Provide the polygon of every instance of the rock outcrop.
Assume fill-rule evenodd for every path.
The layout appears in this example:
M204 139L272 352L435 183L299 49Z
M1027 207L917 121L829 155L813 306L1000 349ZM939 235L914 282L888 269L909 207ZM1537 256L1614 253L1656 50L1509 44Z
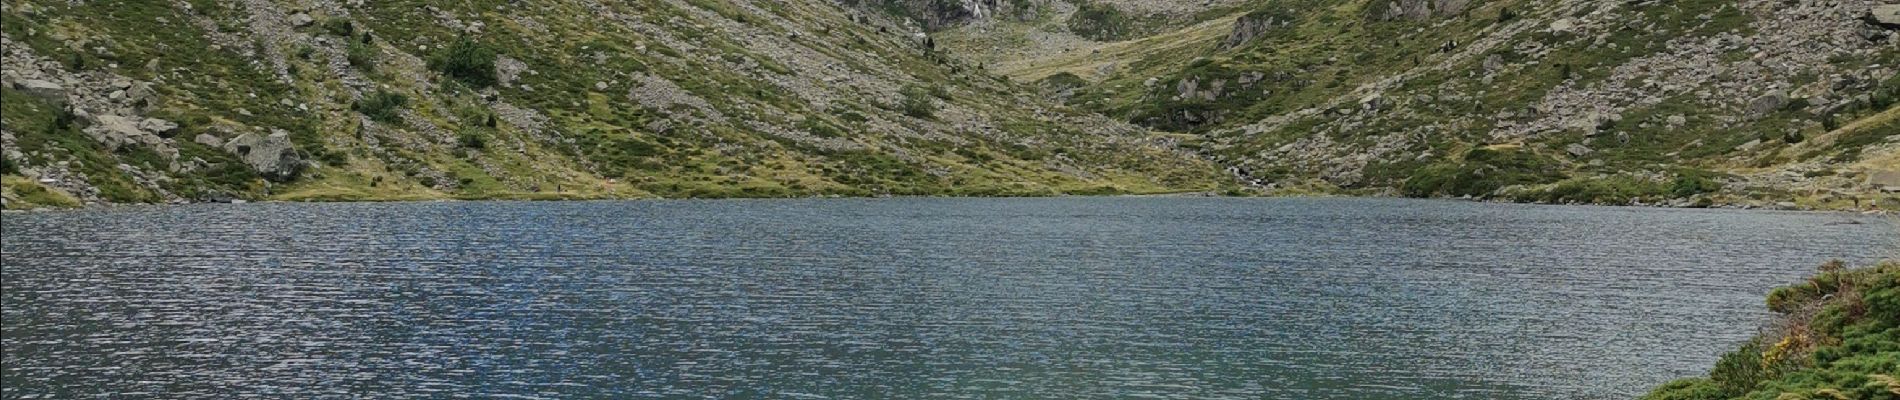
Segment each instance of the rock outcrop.
M1471 0L1375 0L1375 4L1384 6L1372 8L1375 18L1386 21L1403 20L1422 21L1440 17L1455 15L1464 12L1470 5Z
M115 151L126 146L160 146L165 145L165 140L157 135L140 128L141 120L115 115L102 115L90 117L92 124L83 130L88 135L95 141L105 145L111 150Z
M1238 18L1235 22L1233 30L1221 44L1221 47L1230 49L1247 44L1262 36L1279 29L1283 29L1291 25L1294 21L1292 16L1278 12L1263 11L1248 14Z
M875 1L847 2L845 3L857 3L863 6L886 7L885 9L901 11L906 16L918 20L928 29L940 29L958 25L972 21L991 17L1000 9L1002 0L877 0Z
M1900 29L1900 4L1892 5L1879 5L1871 8L1867 16L1868 21L1876 25L1891 29Z
M281 130L274 130L268 135L259 135L255 133L245 133L225 143L223 149L238 156L261 175L267 179L280 182L294 179L305 166L289 137L289 133Z
M29 95L46 99L53 101L54 103L63 104L67 101L67 93L64 87L57 83L45 80L35 79L26 79L15 84L16 88Z

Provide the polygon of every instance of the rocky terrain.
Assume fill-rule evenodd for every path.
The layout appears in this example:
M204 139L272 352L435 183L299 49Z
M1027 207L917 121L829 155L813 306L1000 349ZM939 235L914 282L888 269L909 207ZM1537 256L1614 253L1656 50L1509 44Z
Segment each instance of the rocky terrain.
M6 0L0 3L4 113L0 116L6 208L86 204L258 200L397 200L451 198L561 198L1107 194L1226 190L1238 187L1212 164L1169 145L1169 139L1141 127L1073 109L935 51L915 23L896 15L825 1L655 0L624 2L384 2L295 0L118 2Z
M188 201L940 195L1030 195L1201 192L1390 195L1559 203L1855 209L1900 207L1900 6L1881 0L1780 1L1278 0L1137 1L1133 0L686 0L514 2L184 1L138 3L5 0L0 158L8 207Z
M1288 0L1205 5L1173 30L1122 40L1090 41L1050 20L969 22L939 34L956 54L996 65L1000 73L1040 86L1073 105L1155 129L1192 135L1183 142L1252 183L1278 191L1467 197L1536 202L1809 208L1894 207L1899 148L1894 106L1900 68L1899 6L1878 1L1628 1Z

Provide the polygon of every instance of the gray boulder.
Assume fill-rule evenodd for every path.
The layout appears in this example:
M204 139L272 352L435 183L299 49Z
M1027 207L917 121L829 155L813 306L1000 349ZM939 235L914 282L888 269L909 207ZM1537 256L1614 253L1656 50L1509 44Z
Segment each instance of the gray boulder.
M164 143L163 139L141 128L138 120L126 117L114 115L100 115L89 118L92 123L82 131L95 141L106 145L109 149L116 150L124 146L135 145L156 146Z
M315 21L313 17L305 13L297 13L289 16L289 22L296 27L304 27L312 25Z
M1891 29L1900 29L1900 3L1893 5L1877 5L1872 7L1867 16L1867 20L1871 23L1883 27Z
M285 182L295 178L306 165L298 154L286 131L275 129L267 136L247 132L223 144L224 149L238 156L262 176L272 181Z
M1231 33L1222 43L1222 48L1235 48L1250 42L1272 31L1284 28L1294 23L1294 18L1275 12L1253 12L1238 18Z
M194 142L210 147L221 148L224 143L222 139L214 135L207 133L201 133L194 138Z
M26 94L51 100L57 103L64 104L67 100L67 90L59 84L51 81L35 79L31 79L20 82L16 87Z
M136 82L124 89L126 102L139 112L144 112L151 108L156 102L157 93L150 83L144 82Z
M1383 4L1383 9L1375 8L1374 16L1385 21L1403 20L1421 21L1439 17L1452 16L1463 12L1470 6L1471 0L1389 0L1382 3L1374 2L1375 5Z
M143 131L152 133L162 137L169 137L177 132L179 128L178 124L166 120L155 118L148 118L138 124L138 128Z
M1384 96L1379 94L1372 94L1362 98L1359 102L1361 108L1366 111L1380 111L1386 108L1388 102Z
M1574 143L1566 147L1566 152L1576 157L1581 157L1589 155L1596 151L1582 144Z
M1763 95L1752 101L1748 107L1747 112L1747 117L1751 119L1760 119L1772 114L1788 104L1789 100L1785 94L1778 92Z

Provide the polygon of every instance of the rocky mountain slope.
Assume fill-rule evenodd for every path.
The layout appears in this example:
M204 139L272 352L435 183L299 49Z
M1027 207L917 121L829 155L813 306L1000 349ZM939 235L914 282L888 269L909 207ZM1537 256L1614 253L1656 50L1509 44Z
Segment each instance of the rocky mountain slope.
M1160 130L1194 134L1182 145L1215 159L1246 180L1280 191L1475 197L1548 202L1846 208L1884 201L1886 207L1900 206L1892 191L1900 187L1900 109L1900 19L1895 6L1875 0L1761 1L1266 0L1237 2L1193 2L1171 19L1174 29L1126 37L1091 38L1074 22L1087 8L1122 7L1111 2L1073 1L1038 2L1054 12L1035 19L967 21L937 34L951 51L1020 81L1035 82L1072 105ZM1140 32L1148 28L1134 24L1122 30Z
M1 1L0 163L6 207L240 199L355 200L466 198L757 197L827 195L1023 195L1137 193L1222 190L1236 187L1215 165L1170 145L1174 139L1124 122L1072 109L934 50L913 22L885 13L822 0L462 1L265 0L132 2L7 0Z
M250 199L313 200L468 198L565 198L856 195L1024 195L1228 191L1465 197L1535 202L1810 208L1900 207L1900 7L1885 0L1780 1L1424 0L727 0L388 2L294 0L108 2L0 0L5 45L0 147L6 201L14 205Z

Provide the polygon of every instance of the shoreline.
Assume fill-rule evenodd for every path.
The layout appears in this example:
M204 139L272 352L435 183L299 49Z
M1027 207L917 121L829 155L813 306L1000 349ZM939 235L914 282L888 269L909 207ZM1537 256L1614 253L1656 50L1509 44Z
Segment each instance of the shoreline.
M326 199L279 199L215 201L194 201L163 203L88 203L75 207L44 207L20 209L0 209L3 214L77 211L218 204L232 205L302 203L337 203L341 204L483 202L615 202L701 200L794 200L839 199L874 200L885 199L1044 199L1067 198L1222 198L1245 199L1388 199L1441 201L1540 206L1557 206L1754 211L1803 212L1877 216L1900 215L1900 209L1871 209L1791 207L1726 202L1703 206L1686 206L1663 204L1561 203L1517 201L1494 199L1448 197L1412 197L1372 194L1307 192L1248 195L1234 195L1215 190L1190 190L1168 192L1095 195L1058 194L1041 196L1031 195L969 196L943 195L907 195L861 196L824 195L792 197L625 197L570 196L565 194L533 196L455 197L429 198L408 197L380 199L370 198L340 200Z

